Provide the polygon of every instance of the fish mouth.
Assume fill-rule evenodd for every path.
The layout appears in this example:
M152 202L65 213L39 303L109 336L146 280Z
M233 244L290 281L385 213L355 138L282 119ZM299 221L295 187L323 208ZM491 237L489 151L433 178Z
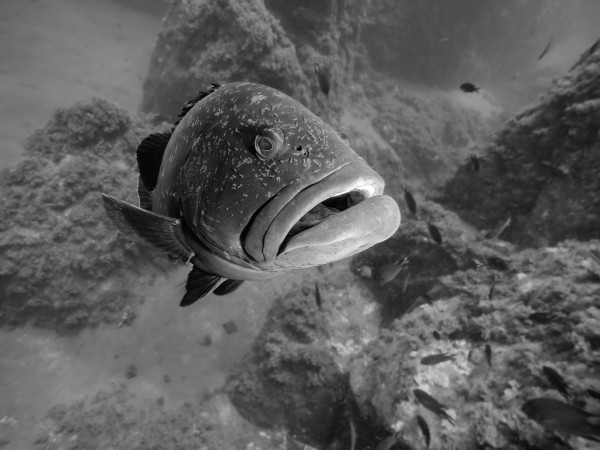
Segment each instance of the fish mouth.
M293 268L308 267L338 260L356 253L388 238L395 232L400 223L400 213L397 205L391 197L383 195L384 182L382 178L363 162L356 161L349 163L315 183L306 187L298 192L274 214L262 237L261 255L265 263L272 263L279 268Z

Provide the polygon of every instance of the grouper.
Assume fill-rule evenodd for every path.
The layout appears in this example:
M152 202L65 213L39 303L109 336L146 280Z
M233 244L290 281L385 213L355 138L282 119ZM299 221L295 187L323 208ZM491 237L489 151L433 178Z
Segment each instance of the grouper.
M234 82L213 86L187 102L170 132L155 133L144 139L137 149L139 207L102 193L106 211L117 228L132 239L142 240L162 250L170 257L192 265L181 306L186 306L211 292L224 295L238 288L243 281L268 279L291 270L319 265L346 258L390 237L400 225L400 210L392 198L383 194L384 181L349 145L347 139L302 105L283 93L263 85L245 82Z

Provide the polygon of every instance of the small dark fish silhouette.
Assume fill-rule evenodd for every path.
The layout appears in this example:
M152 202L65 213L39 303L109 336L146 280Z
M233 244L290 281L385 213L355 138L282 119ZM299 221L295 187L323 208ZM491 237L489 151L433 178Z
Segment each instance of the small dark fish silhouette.
M509 216L504 222L497 227L490 230L485 233L484 236L487 239L494 239L498 238L511 223L511 217Z
M537 323L546 324L556 320L559 317L555 313L543 311L539 311L529 315L528 318L532 321Z
M439 230L436 225L435 226L432 222L428 222L428 228L430 235L435 242L439 245L442 245L442 236Z
M557 371L552 368L548 366L543 366L542 369L544 374L550 383L555 389L561 393L566 400L573 400L572 396L569 392L569 387L564 379Z
M544 49L543 51L538 58L538 60L541 60L546 54L549 50L553 41L553 37L552 35L547 45Z
M410 276L410 271L406 276L403 283L402 288L402 294L405 294L407 290L409 284Z
M469 82L466 82L460 85L460 89L464 92L470 93L474 93L479 92L480 88L480 87L474 84Z
M330 91L330 82L329 75L319 64L315 64L314 70L318 80L320 89L327 98Z
M494 295L496 282L496 278L495 273L493 277L492 276L492 281L490 287L488 295L488 300L492 301Z
M472 167L475 172L479 172L480 168L480 161L477 155L471 155L469 159L470 159L472 166Z
M420 389L414 389L413 392L417 399L423 406L431 411L437 415L441 418L448 420L453 426L455 423L451 416L446 413L447 407L440 403L434 398L426 392Z
M316 303L319 309L322 309L322 299L319 287L317 282L315 280L315 297Z
M490 344L486 344L485 348L485 352L486 360L489 366L492 367L492 350Z
M403 187L404 191L404 199L407 206L409 210L413 215L417 215L417 203L413 195L409 189L404 185Z
M391 263L385 265L378 269L378 273L377 276L380 282L385 285L395 279L401 271L405 270L409 263L408 256L398 259Z
M395 447L395 445L398 441L399 440L399 436L395 433L382 440L375 449L376 450L389 450Z
M357 439L357 434L355 425L352 419L353 418L349 418L349 423L351 438L351 445L350 450L355 450Z
M430 431L428 425L426 421L421 415L416 415L418 425L425 439L427 448L429 448L431 438Z
M600 392L591 389L587 389L586 392L587 395L597 400L600 400Z
M424 365L435 365L445 361L454 360L456 353L451 354L447 353L438 353L440 354L435 354L424 357L419 362Z
M600 442L600 416L591 414L581 409L558 400L547 398L535 398L527 402L523 405L522 410L529 418L534 420L546 429L553 431L570 435L574 435L595 441Z
M490 267L496 270L501 271L505 271L509 270L509 266L507 262L503 259L499 257L493 256L486 258L487 263Z
M433 336L436 340L440 340L441 338L441 337L440 333L436 330L434 330L432 334Z

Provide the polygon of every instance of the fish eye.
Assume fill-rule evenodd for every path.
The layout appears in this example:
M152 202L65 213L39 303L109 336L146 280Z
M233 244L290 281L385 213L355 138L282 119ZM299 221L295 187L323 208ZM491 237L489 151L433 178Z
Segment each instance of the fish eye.
M274 128L269 128L261 131L255 138L255 149L258 157L262 160L267 160L271 159L278 154L279 150L282 148L284 140L283 137L283 133L280 129Z

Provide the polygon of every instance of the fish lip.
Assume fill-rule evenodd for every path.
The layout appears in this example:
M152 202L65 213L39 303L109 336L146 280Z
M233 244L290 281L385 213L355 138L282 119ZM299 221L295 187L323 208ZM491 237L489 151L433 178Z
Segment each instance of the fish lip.
M263 244L263 253L264 261L271 262L278 256L294 248L294 242L298 242L301 236L313 229L323 224L339 214L346 213L372 198L381 196L384 188L384 180L363 161L354 161L347 164L315 183L298 192L279 212L274 218L264 235ZM294 225L309 211L322 202L331 198L348 193L356 190L362 194L363 199L360 203L330 217L324 219L318 224L294 236L283 245L288 234Z

